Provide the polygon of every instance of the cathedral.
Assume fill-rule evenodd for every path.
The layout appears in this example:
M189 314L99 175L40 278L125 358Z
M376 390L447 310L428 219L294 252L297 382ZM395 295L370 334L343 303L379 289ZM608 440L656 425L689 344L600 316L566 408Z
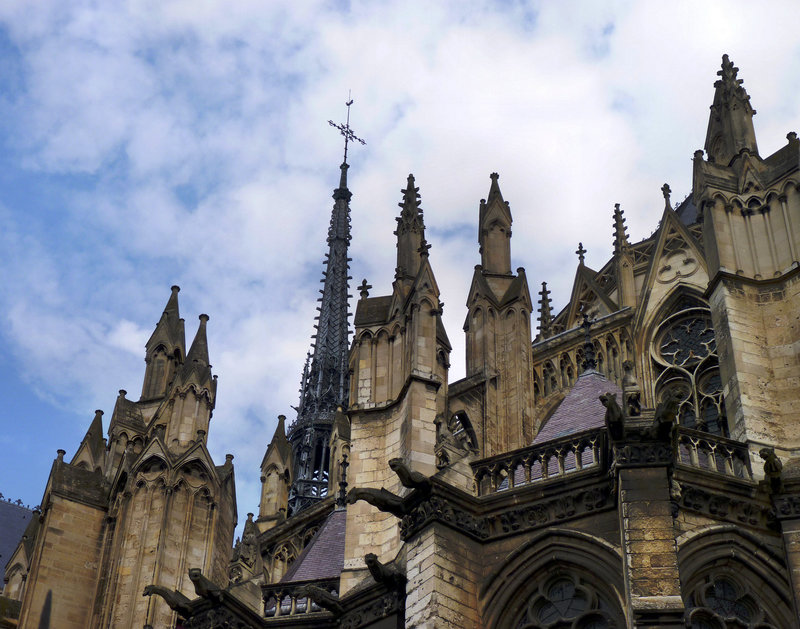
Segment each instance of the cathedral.
M206 342L206 314L187 352L176 286L146 347L144 382L138 402L121 390L104 439L100 410L72 458L58 451L44 494L5 570L0 627L71 629L96 628L266 629L273 627L365 629L442 628L596 629L661 627L780 629L800 626L800 142L794 131L776 153L762 157L757 147L752 104L736 68L726 54L715 80L704 149L694 152L692 195L674 204L666 183L654 233L638 243L628 238L623 207L609 209L610 258L599 270L586 265L581 245L568 305L555 311L545 282L531 289L525 269L512 266L512 213L496 173L490 174L487 196L476 205L478 265L462 278L469 288L465 312L466 377L452 382L448 377L451 347L445 326L419 186L410 174L401 192L396 228L397 260L392 286L360 285L351 327L349 305L350 192L346 142L358 140L344 124L345 156L335 190L313 351L306 358L295 417L281 417L260 464L261 498L234 545L237 511L232 456L215 463L206 446L216 393Z

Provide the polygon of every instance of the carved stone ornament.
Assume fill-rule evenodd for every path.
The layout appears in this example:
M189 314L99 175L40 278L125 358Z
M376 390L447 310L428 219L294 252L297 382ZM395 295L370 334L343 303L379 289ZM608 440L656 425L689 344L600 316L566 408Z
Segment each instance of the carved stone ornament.
M625 466L645 466L652 465L656 466L667 465L671 465L673 461L673 450L670 445L660 442L642 442L638 443L627 443L623 445L614 445L613 449L614 455L614 462L616 467Z
M775 511L767 506L756 501L739 498L735 498L723 493L710 492L684 483L680 483L680 505L688 509L731 522L753 526L758 526L766 529L775 527ZM800 499L796 505L800 514ZM779 505L777 514L781 515L781 509Z
M371 624L378 620L400 612L404 609L405 599L405 595L395 591L391 591L383 595L378 599L345 614L341 619L339 625L340 629L357 629Z
M436 521L444 523L475 539L481 540L486 539L489 535L488 525L485 519L476 517L465 511L449 504L444 498L437 496L432 496L427 500L423 501L402 518L400 525L401 538L405 540L431 522Z
M800 517L800 496L782 496L774 498L778 519L792 519Z
M551 499L539 501L521 508L511 509L500 514L489 518L489 524L492 537L499 535L531 530L550 525L556 522L607 508L613 507L612 493L610 483L560 495Z
M198 613L183 623L184 629L252 629L252 625L238 618L229 610L222 608L214 608Z

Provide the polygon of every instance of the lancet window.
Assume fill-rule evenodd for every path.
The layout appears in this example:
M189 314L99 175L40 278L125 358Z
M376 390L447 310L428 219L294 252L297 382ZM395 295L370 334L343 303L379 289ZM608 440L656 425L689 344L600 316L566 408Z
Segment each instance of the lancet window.
M676 303L671 314L660 323L654 335L651 350L655 376L655 393L658 404L672 396L678 403L678 421L683 426L716 434L728 436L728 429L725 414L715 336L709 308L697 299L685 296Z

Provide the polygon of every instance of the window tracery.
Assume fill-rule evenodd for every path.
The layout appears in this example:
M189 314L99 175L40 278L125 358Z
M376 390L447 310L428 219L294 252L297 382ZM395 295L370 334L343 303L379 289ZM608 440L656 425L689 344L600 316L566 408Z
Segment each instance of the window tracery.
M611 629L624 626L621 618L618 613L609 603L607 599L578 576L562 572L540 584L536 591L532 594L515 628L520 629Z
M691 629L776 629L762 602L752 593L729 575L710 576L695 587L686 600L686 607Z
M728 434L715 336L709 309L699 301L684 296L673 307L674 312L660 323L653 337L651 352L656 376L655 393L659 403L671 395L678 400L678 421L682 426L725 436Z

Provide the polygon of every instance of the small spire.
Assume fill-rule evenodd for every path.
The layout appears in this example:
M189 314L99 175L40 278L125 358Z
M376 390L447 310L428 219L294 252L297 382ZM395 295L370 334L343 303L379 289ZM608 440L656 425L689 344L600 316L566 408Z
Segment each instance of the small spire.
M539 301L540 306L539 311L539 324L538 328L543 339L549 338L552 334L552 318L551 303L549 298L550 292L547 288L547 283L543 281L542 284L542 289L538 294L542 297Z
M578 255L579 259L579 263L580 265L584 265L585 253L588 251L583 247L582 242L579 242L579 246L575 253Z
M665 209L671 209L671 198L670 200L671 191L670 186L665 182L661 189L665 202Z
M726 166L743 151L758 155L758 151L752 118L756 112L751 106L750 97L743 86L743 80L738 78L738 70L725 53L722 58L722 65L717 74L720 78L714 83L715 91L706 137L705 150L710 161Z
M591 340L590 329L593 323L589 318L588 314L584 312L583 315L583 322L581 326L584 330L584 359L582 364L583 372L595 370L597 366L597 363L595 357L594 345Z
M190 368L193 363L200 363L205 366L209 366L209 357L206 326L210 316L202 313L199 317L200 323L196 335L187 355L186 363Z
M171 293L164 311L165 314L174 314L174 316L179 317L178 294L180 290L180 287L174 284L171 288Z
M495 199L499 199L500 203L504 202L502 194L498 183L499 177L498 173L495 172L490 174L491 183L489 192L488 197L486 201L487 205L491 204Z
M625 224L626 220L620 207L618 202L614 207L614 251L616 255L629 248L629 243L627 233L627 228Z

